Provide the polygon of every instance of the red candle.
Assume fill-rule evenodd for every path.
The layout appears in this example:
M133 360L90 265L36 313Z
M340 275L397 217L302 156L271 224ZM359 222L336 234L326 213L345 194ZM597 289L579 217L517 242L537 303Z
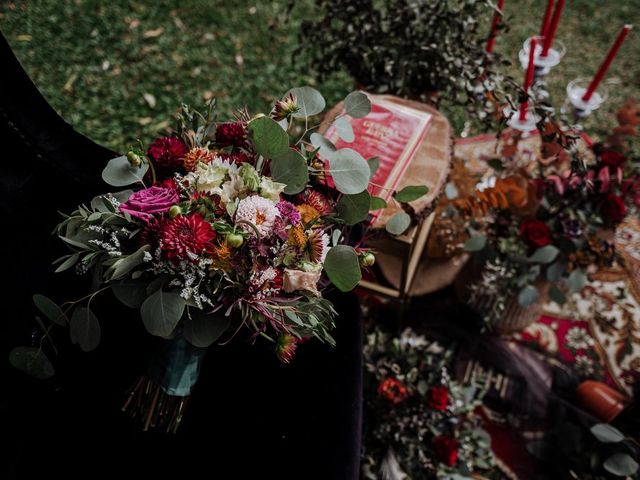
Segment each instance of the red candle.
M498 0L497 8L494 14L490 31L489 37L487 43L486 50L488 53L492 53L494 49L496 36L496 31L501 19L502 14L504 5L504 0Z
M632 25L627 24L623 28L599 69L589 85L587 90L581 99L586 102L590 99L609 68L625 38L632 27Z
M553 16L545 35L541 56L546 57L551 46L556 32L565 3L565 0L558 0L558 1L555 7Z
M543 19L542 28L541 26L540 36L543 37L545 36L549 27L554 0L548 0Z
M530 45L528 65L526 70L524 83L523 88L526 94L528 95L528 92L533 82L534 72L535 67L534 63L535 55L535 50L537 46L537 39L533 36L530 41ZM525 122L528 109L528 98L520 104L519 120Z

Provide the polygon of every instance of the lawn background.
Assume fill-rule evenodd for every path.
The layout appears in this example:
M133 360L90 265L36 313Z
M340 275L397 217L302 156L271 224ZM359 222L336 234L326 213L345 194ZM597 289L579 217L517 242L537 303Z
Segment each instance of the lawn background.
M234 108L246 104L251 111L267 110L271 102L291 87L306 84L316 86L332 104L352 90L353 83L345 74L338 72L322 84L317 83L304 55L292 56L297 46L300 22L317 14L311 0L298 1L288 16L286 0L278 2L182 0L110 1L82 0L26 0L0 3L0 28L28 72L52 105L73 126L97 142L116 150L123 150L139 138L147 144L155 134L166 129L181 102L199 105L212 96L217 97L221 116L231 116ZM557 35L567 45L568 51L562 63L547 79L556 106L563 102L566 83L576 76L592 76L623 24L634 22L635 26L606 77L612 96L602 110L587 120L586 127L596 136L605 132L614 122L613 114L625 98L638 94L640 83L640 0L568 0ZM507 72L520 79L522 74L516 61L517 52L526 36L538 32L546 0L505 0L505 13L511 29L497 40L496 50L501 52L515 64ZM443 107L459 133L466 119L460 108Z

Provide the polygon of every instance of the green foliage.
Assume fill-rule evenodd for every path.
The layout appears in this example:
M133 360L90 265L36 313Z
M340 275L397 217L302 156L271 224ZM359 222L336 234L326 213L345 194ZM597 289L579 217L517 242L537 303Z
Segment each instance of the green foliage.
M47 357L40 349L29 347L14 347L9 354L9 361L12 366L25 373L38 379L44 379L52 377L55 373L54 368Z
M407 203L418 199L427 194L429 190L427 186L420 185L416 186L407 186L402 189L394 194L394 198L399 202L403 203Z
M68 320L65 314L59 306L46 296L39 294L35 294L33 297L33 301L35 305L49 320L58 325L63 326L67 324Z
M159 288L145 300L140 309L142 320L147 330L150 334L166 338L171 336L178 324L183 314L186 305L185 302L179 294L174 292L166 292Z
M320 114L326 108L326 102L323 96L314 88L307 86L299 87L289 90L285 96L291 93L295 94L300 110L292 115L295 117L303 119L309 117Z
M346 194L356 194L365 190L368 186L371 172L368 164L359 153L354 150L348 148L344 148L336 151L335 155L329 159L330 168L330 172L336 187L339 192Z
M362 118L369 114L371 110L371 103L367 95L361 92L356 91L351 93L344 99L344 106L346 114L354 118Z
M592 426L590 430L593 435L600 441L604 443L616 443L620 442L624 440L624 434L614 427L608 424L603 423L599 423Z
M87 352L96 348L100 342L101 334L101 329L98 319L89 307L77 307L73 313L70 322L70 337L73 343L78 344L83 351Z
M368 215L372 200L367 190L362 191L364 192L352 195L344 195L339 201L336 208L341 219L344 220L347 225L354 225L366 219Z
M361 272L357 253L354 248L346 245L338 245L331 248L326 257L324 264L324 268L331 282L339 289L344 292L352 290L358 283L361 279Z
M405 232L411 223L411 217L405 212L398 212L391 217L386 223L385 228L387 232L393 235L400 235Z
M213 344L228 328L231 322L231 317L220 314L209 314L197 308L190 308L183 325L183 333L188 342L197 347L205 348Z
M301 192L306 186L309 180L309 176L307 164L305 158L296 150L288 148L285 153L273 159L271 163L271 172L273 180L287 185L284 191L287 194L295 194Z
M279 124L269 117L264 116L253 120L249 124L250 137L256 151L265 158L271 159L280 156L285 155L289 149L289 137Z
M122 186L126 186L143 181L144 176L149 168L149 164L145 162L138 166L132 166L126 156L119 156L109 161L102 172L102 178L107 184L118 187Z
M463 247L465 251L470 252L476 252L480 251L484 249L487 243L487 238L484 236L477 235L469 238L465 243Z

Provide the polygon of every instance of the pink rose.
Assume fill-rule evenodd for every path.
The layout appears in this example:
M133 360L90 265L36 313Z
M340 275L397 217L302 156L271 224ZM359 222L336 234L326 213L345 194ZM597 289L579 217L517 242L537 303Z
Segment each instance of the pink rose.
M162 213L168 211L172 205L180 203L180 199L178 193L175 189L154 186L149 188L138 191L132 194L127 201L119 206L121 211L129 213L132 216L147 221L155 214Z
M317 289L317 284L321 275L321 271L309 272L298 270L285 269L284 273L283 286L285 292L290 293L299 290L306 290L319 297L320 293Z

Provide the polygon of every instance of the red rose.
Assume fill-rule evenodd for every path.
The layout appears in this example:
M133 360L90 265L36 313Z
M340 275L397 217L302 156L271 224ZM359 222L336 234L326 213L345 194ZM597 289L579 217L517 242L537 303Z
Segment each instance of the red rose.
M400 381L395 378L388 378L381 382L378 388L378 393L383 397L395 404L397 404L401 402L407 398L409 394L406 388Z
M458 457L458 447L459 445L456 439L448 436L441 435L433 438L432 444L435 450L437 459L449 466L453 466L457 463Z
M435 410L442 411L446 410L449 400L449 392L446 386L437 386L430 389L427 393L427 403L429 407Z
M600 160L603 165L615 168L620 168L626 159L621 153L611 150L606 150L600 154Z
M600 212L605 222L612 224L616 224L621 222L625 216L627 210L622 198L614 194L607 194L604 198L600 206Z
M544 222L534 219L524 219L520 225L520 234L523 240L532 246L539 248L551 244L551 232L548 226Z

